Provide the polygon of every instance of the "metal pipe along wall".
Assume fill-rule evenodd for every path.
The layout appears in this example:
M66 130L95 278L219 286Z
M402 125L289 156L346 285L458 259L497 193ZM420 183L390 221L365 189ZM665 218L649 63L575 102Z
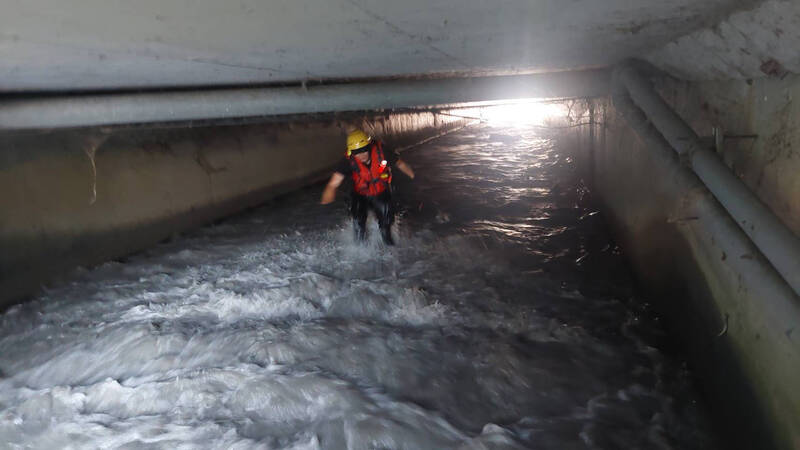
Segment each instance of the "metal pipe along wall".
M741 180L737 178L717 155L701 143L698 136L656 92L649 81L644 78L631 66L624 66L614 72L614 79L626 89L634 103L645 112L648 118L681 157L687 160L692 169L794 291L800 296L800 240Z
M217 89L179 92L115 93L87 95L53 96L0 100L0 129L41 129L162 122L240 118L297 114L373 110L444 105L467 102L533 98L589 97L608 94L611 74L603 70L581 71L508 76L406 80L348 83L301 87L244 88Z

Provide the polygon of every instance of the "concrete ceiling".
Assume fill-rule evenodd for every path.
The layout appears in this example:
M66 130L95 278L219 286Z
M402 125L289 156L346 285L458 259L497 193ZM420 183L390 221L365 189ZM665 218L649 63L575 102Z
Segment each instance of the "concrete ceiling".
M731 12L754 3L746 0L240 0L0 0L0 91L80 90L233 85L312 79L379 77L436 73L501 73L569 69L608 65L629 57L643 56L684 35L727 17Z
M736 12L713 27L701 29L682 37L647 55L646 59L665 70L683 79L702 80L753 78L767 76L784 77L786 73L800 73L800 2L793 0L768 0L751 10Z

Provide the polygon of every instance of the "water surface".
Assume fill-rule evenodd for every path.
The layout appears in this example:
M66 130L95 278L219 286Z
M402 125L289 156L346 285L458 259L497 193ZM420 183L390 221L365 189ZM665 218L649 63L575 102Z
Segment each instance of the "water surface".
M0 316L0 448L87 448L154 449L206 448L265 449L706 449L712 443L685 369L656 348L665 338L643 299L637 297L619 249L608 238L600 216L585 203L570 159L533 130L479 126L464 130L403 154L419 175L412 183L397 175L396 198L402 205L397 248L382 246L374 222L368 246L354 245L343 199L328 207L318 206L319 186L288 195L264 207L202 229L129 258L76 273L72 280Z

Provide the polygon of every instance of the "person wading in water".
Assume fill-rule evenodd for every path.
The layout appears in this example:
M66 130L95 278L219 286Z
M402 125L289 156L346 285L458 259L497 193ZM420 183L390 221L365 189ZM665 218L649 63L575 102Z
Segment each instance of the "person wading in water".
M353 220L356 240L363 241L367 238L366 221L370 209L375 213L383 241L387 245L395 245L391 233L391 227L394 221L394 209L391 196L392 167L395 167L412 179L415 175L411 167L399 158L395 152L385 153L381 142L371 137L361 130L357 130L348 134L346 155L339 164L322 193L321 204L331 204L334 200L337 189L348 175L353 179L353 187L350 210Z

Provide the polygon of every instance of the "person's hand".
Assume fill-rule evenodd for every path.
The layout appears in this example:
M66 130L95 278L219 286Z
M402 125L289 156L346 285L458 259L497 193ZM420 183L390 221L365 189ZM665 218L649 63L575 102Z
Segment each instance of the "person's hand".
M336 190L341 183L344 179L344 175L338 173L334 173L325 188L323 192L320 201L320 205L326 205L332 203L335 199Z
M415 178L415 174L412 168L406 163L402 160L398 160L396 164L396 167L411 179L413 180Z

